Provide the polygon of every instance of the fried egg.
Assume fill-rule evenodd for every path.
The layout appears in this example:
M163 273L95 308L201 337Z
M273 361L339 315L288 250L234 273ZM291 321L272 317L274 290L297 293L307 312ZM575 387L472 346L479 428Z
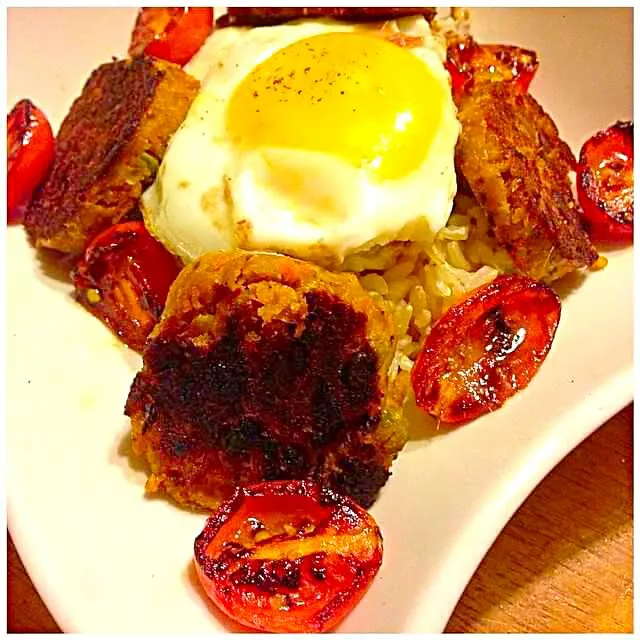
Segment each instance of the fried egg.
M142 207L147 227L173 252L188 262L209 251L241 249L279 252L330 267L339 266L347 255L393 240L427 239L446 224L457 187L453 159L459 128L444 61L445 49L422 17L387 23L355 25L327 20L302 21L260 28L226 28L215 31L186 69L201 81L201 89L183 123L171 141L153 185L143 194Z

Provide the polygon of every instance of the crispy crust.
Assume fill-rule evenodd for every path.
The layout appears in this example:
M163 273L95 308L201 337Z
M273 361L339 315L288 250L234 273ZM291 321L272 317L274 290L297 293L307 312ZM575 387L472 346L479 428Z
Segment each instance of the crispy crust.
M183 504L213 508L239 484L272 479L312 478L369 506L388 477L390 464L407 439L398 409L385 402L387 371L392 353L393 325L351 275L329 273L311 264L282 256L236 252L207 255L186 267L172 286L161 322L155 328L145 348L143 369L134 380L125 409L131 420L134 451L148 460L152 472L146 489L164 491Z
M121 220L134 209L143 190L152 180L170 137L181 123L199 87L199 83L175 65L146 58L123 60L103 64L94 71L63 122L56 140L56 157L49 177L35 196L25 216L25 225L35 245L75 254L82 252L88 240L101 230Z
M495 83L479 87L461 100L458 115L462 128L456 151L457 168L484 209L497 244L508 252L512 260L514 270L540 280L552 281L578 268L592 265L598 256L583 227L570 182L570 174L575 168L575 159L567 144L560 139L554 122L530 94L521 92L508 83Z
M381 7L342 7L338 8L320 7L309 8L295 7L281 7L277 8L263 7L229 7L228 12L216 21L216 26L220 28L228 26L267 26L304 18L330 18L354 22L379 21L401 18L402 17L419 15L423 16L430 22L436 16L436 9L420 7L389 8Z

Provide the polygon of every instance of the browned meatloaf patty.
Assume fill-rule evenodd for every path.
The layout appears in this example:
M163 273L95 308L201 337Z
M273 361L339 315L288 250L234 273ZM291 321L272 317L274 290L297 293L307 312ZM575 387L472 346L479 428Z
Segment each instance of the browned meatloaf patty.
M377 7L342 7L338 8L322 7L307 8L299 7L229 7L226 13L217 20L216 24L219 28L227 26L261 26L272 25L303 18L331 18L356 22L389 20L409 16L421 15L430 21L436 16L436 8L412 7L395 8Z
M25 225L35 245L75 254L82 252L87 241L100 231L122 219L136 208L142 191L153 179L170 137L182 122L200 84L177 66L163 61L140 58L135 60L122 60L103 64L94 71L65 118L57 135L55 160L48 178L35 196L25 216Z
M557 128L550 117L530 94L520 92L509 83L498 82L479 87L461 100L458 115L462 128L456 151L457 167L486 213L490 229L498 246L506 250L512 260L514 270L540 280L552 281L575 269L590 265L599 257L582 226L579 211L572 192L570 173L575 168L575 160L570 149L559 137Z
M336 274L285 256L237 252L208 254L186 267L172 286L162 319L153 331L143 353L143 367L132 384L125 412L131 419L134 451L148 460L152 472L146 489L163 490L182 504L213 507L238 484L271 479L312 478L369 506L388 478L390 465L408 437L398 409L385 400L387 373L393 349L393 324L351 274Z

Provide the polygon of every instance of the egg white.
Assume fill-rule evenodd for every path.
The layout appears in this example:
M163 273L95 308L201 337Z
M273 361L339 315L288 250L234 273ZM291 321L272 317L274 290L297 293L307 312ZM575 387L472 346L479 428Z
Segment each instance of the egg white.
M420 229L421 240L426 240L447 223L456 189L453 153L459 130L444 63L445 47L431 32L424 18L406 18L391 24L392 29L423 37L425 45L408 50L423 61L442 86L445 99L442 120L420 167L397 180L372 181L366 172L331 154L296 149L266 148L239 151L226 134L226 107L236 88L253 68L281 49L301 39L329 32L347 32L381 28L379 24L356 25L328 20L299 21L278 26L254 28L227 28L215 31L185 69L202 82L201 88L184 122L171 141L155 181L141 199L146 225L170 250L188 262L209 251L238 248L276 251L329 266L338 266L347 255L393 240L414 239L415 229Z

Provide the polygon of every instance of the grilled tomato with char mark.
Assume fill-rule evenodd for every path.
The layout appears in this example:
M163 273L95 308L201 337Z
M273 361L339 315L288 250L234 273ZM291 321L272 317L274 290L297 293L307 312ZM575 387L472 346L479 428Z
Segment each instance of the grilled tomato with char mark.
M16 104L7 117L7 220L8 224L21 222L25 207L31 198L33 192L45 178L54 159L55 153L55 141L53 132L46 115L28 99L23 99Z
M526 92L539 66L539 62L536 52L511 45L479 44L472 37L468 36L450 43L447 50L447 57L445 65L451 76L453 97L456 101L479 85L494 82L511 82L521 91Z
M589 234L595 244L627 244L633 242L634 196L633 155L633 122L619 122L595 134L581 148L577 170L577 190L578 200L583 211Z
M83 257L72 274L76 299L94 315L102 321L132 349L141 350L148 335L158 321L163 310L169 288L179 272L180 266L175 257L150 235L141 221L135 220L117 224L98 234L88 246Z
M461 302L449 308L433 327L412 371L412 381L417 405L444 423L459 424L498 408L510 397L528 385L548 353L560 318L560 301L555 292L544 284L523 276L512 274L498 276L494 281L476 290Z
M152 7L140 9L134 28L129 49L129 53L133 58L144 54L180 65L186 64L200 48L212 31L214 17L213 8L209 7Z
M382 559L382 538L378 527L372 517L352 500L309 481L292 480L267 482L241 487L214 512L195 541L194 548L195 567L200 581L209 598L231 618L253 629L264 632L295 633L323 632L334 628L353 608L363 596L380 567Z

